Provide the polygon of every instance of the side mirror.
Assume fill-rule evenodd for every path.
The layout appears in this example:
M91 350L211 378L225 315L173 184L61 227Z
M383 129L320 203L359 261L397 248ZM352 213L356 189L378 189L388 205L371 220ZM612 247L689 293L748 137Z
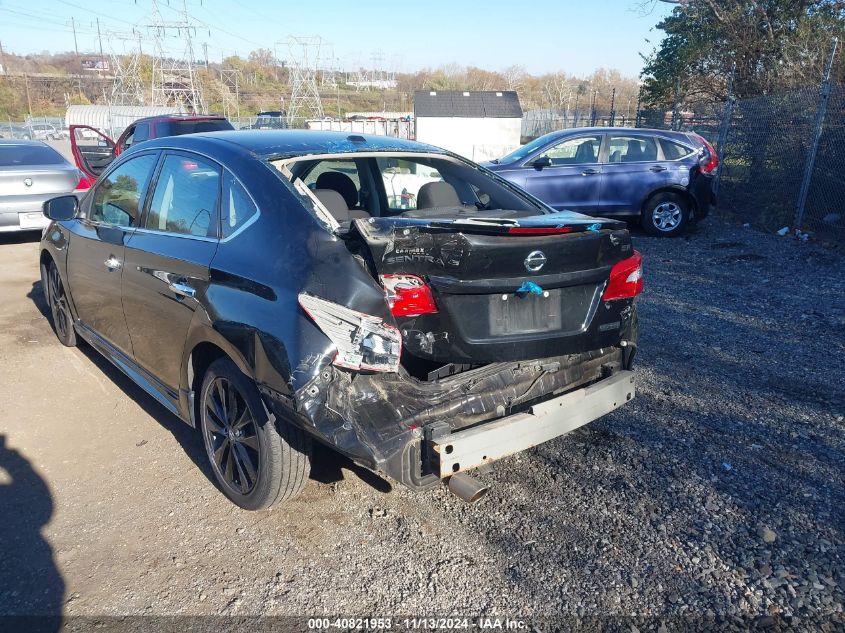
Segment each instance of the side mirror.
M98 140L97 144L99 148L100 147L104 147L102 148L109 147L109 144L104 140Z
M552 161L548 156L544 156L537 159L531 164L535 169L540 170L547 167L552 167Z
M75 217L78 209L78 199L73 195L65 195L47 200L43 205L43 214L48 218L55 221L70 220Z

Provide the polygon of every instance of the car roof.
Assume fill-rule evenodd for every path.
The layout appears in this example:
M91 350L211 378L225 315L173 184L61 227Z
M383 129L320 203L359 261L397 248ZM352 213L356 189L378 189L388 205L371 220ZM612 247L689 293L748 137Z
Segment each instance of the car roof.
M223 115L202 115L180 114L168 114L166 115L159 115L141 118L132 123L163 121L197 121L220 120L227 120Z
M351 134L343 132L300 130L238 130L236 131L210 132L162 138L144 142L135 146L149 149L155 147L175 147L200 151L218 147L228 146L230 150L235 146L243 151L265 158L286 157L314 154L354 153L388 151L448 154L445 150L429 145L407 140L384 136Z
M688 139L686 132L652 128L594 126L596 127L588 127L568 128L552 132L545 135L549 138L560 138L580 134L598 133L633 134L652 134L661 135L670 138L675 138Z

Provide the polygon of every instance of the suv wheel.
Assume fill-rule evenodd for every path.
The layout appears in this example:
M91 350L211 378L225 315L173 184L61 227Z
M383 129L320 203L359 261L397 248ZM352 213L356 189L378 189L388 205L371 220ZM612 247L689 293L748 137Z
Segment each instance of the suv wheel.
M685 228L689 220L689 203L681 196L677 194L666 192L651 197L644 206L641 219L641 223L645 231L651 235L665 237L677 235Z
M200 402L200 422L207 454L217 481L226 496L242 508L250 510L262 509L297 496L306 485L310 471L310 438L302 431L282 419L273 419L269 416L254 382L242 373L229 358L221 358L211 364L203 380Z
M53 328L60 342L66 346L74 348L77 344L77 339L73 324L73 319L69 307L67 298L57 266L52 262L42 267L42 288L49 307Z

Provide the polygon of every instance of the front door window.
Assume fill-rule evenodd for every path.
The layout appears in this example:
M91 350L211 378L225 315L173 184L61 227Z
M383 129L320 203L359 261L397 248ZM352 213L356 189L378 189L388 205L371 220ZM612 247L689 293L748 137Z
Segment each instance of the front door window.
M135 227L139 218L147 185L157 161L157 154L145 154L129 160L118 167L98 182L94 191L89 217L91 221L123 227Z
M601 141L600 135L592 135L590 136L573 138L565 140L544 151L538 158L549 158L552 166L575 165L597 163Z

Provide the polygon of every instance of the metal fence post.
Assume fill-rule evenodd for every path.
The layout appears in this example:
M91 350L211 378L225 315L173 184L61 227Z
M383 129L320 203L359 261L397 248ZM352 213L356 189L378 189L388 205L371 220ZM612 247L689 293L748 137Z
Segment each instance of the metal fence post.
M716 153L722 166L718 171L714 188L714 192L718 195L721 186L722 174L724 170L725 160L725 149L729 133L735 99L733 95L729 95L724 107L723 119L717 140Z
M723 119L720 128L716 146L716 152L722 166L717 173L714 189L715 195L719 193L724 166L725 150L727 139L729 133L735 99L733 92L733 86L735 75L736 65L735 61L732 66L731 74L728 85L728 92L723 113Z
M831 91L830 76L831 70L838 44L838 38L834 37L832 50L826 68L821 87L814 125L811 145L809 149L795 214L795 228L800 228L802 223L820 139L823 128L827 105Z
M671 123L670 128L672 131L679 129L678 123L679 111L680 78L678 77L676 81L673 100L673 106Z

